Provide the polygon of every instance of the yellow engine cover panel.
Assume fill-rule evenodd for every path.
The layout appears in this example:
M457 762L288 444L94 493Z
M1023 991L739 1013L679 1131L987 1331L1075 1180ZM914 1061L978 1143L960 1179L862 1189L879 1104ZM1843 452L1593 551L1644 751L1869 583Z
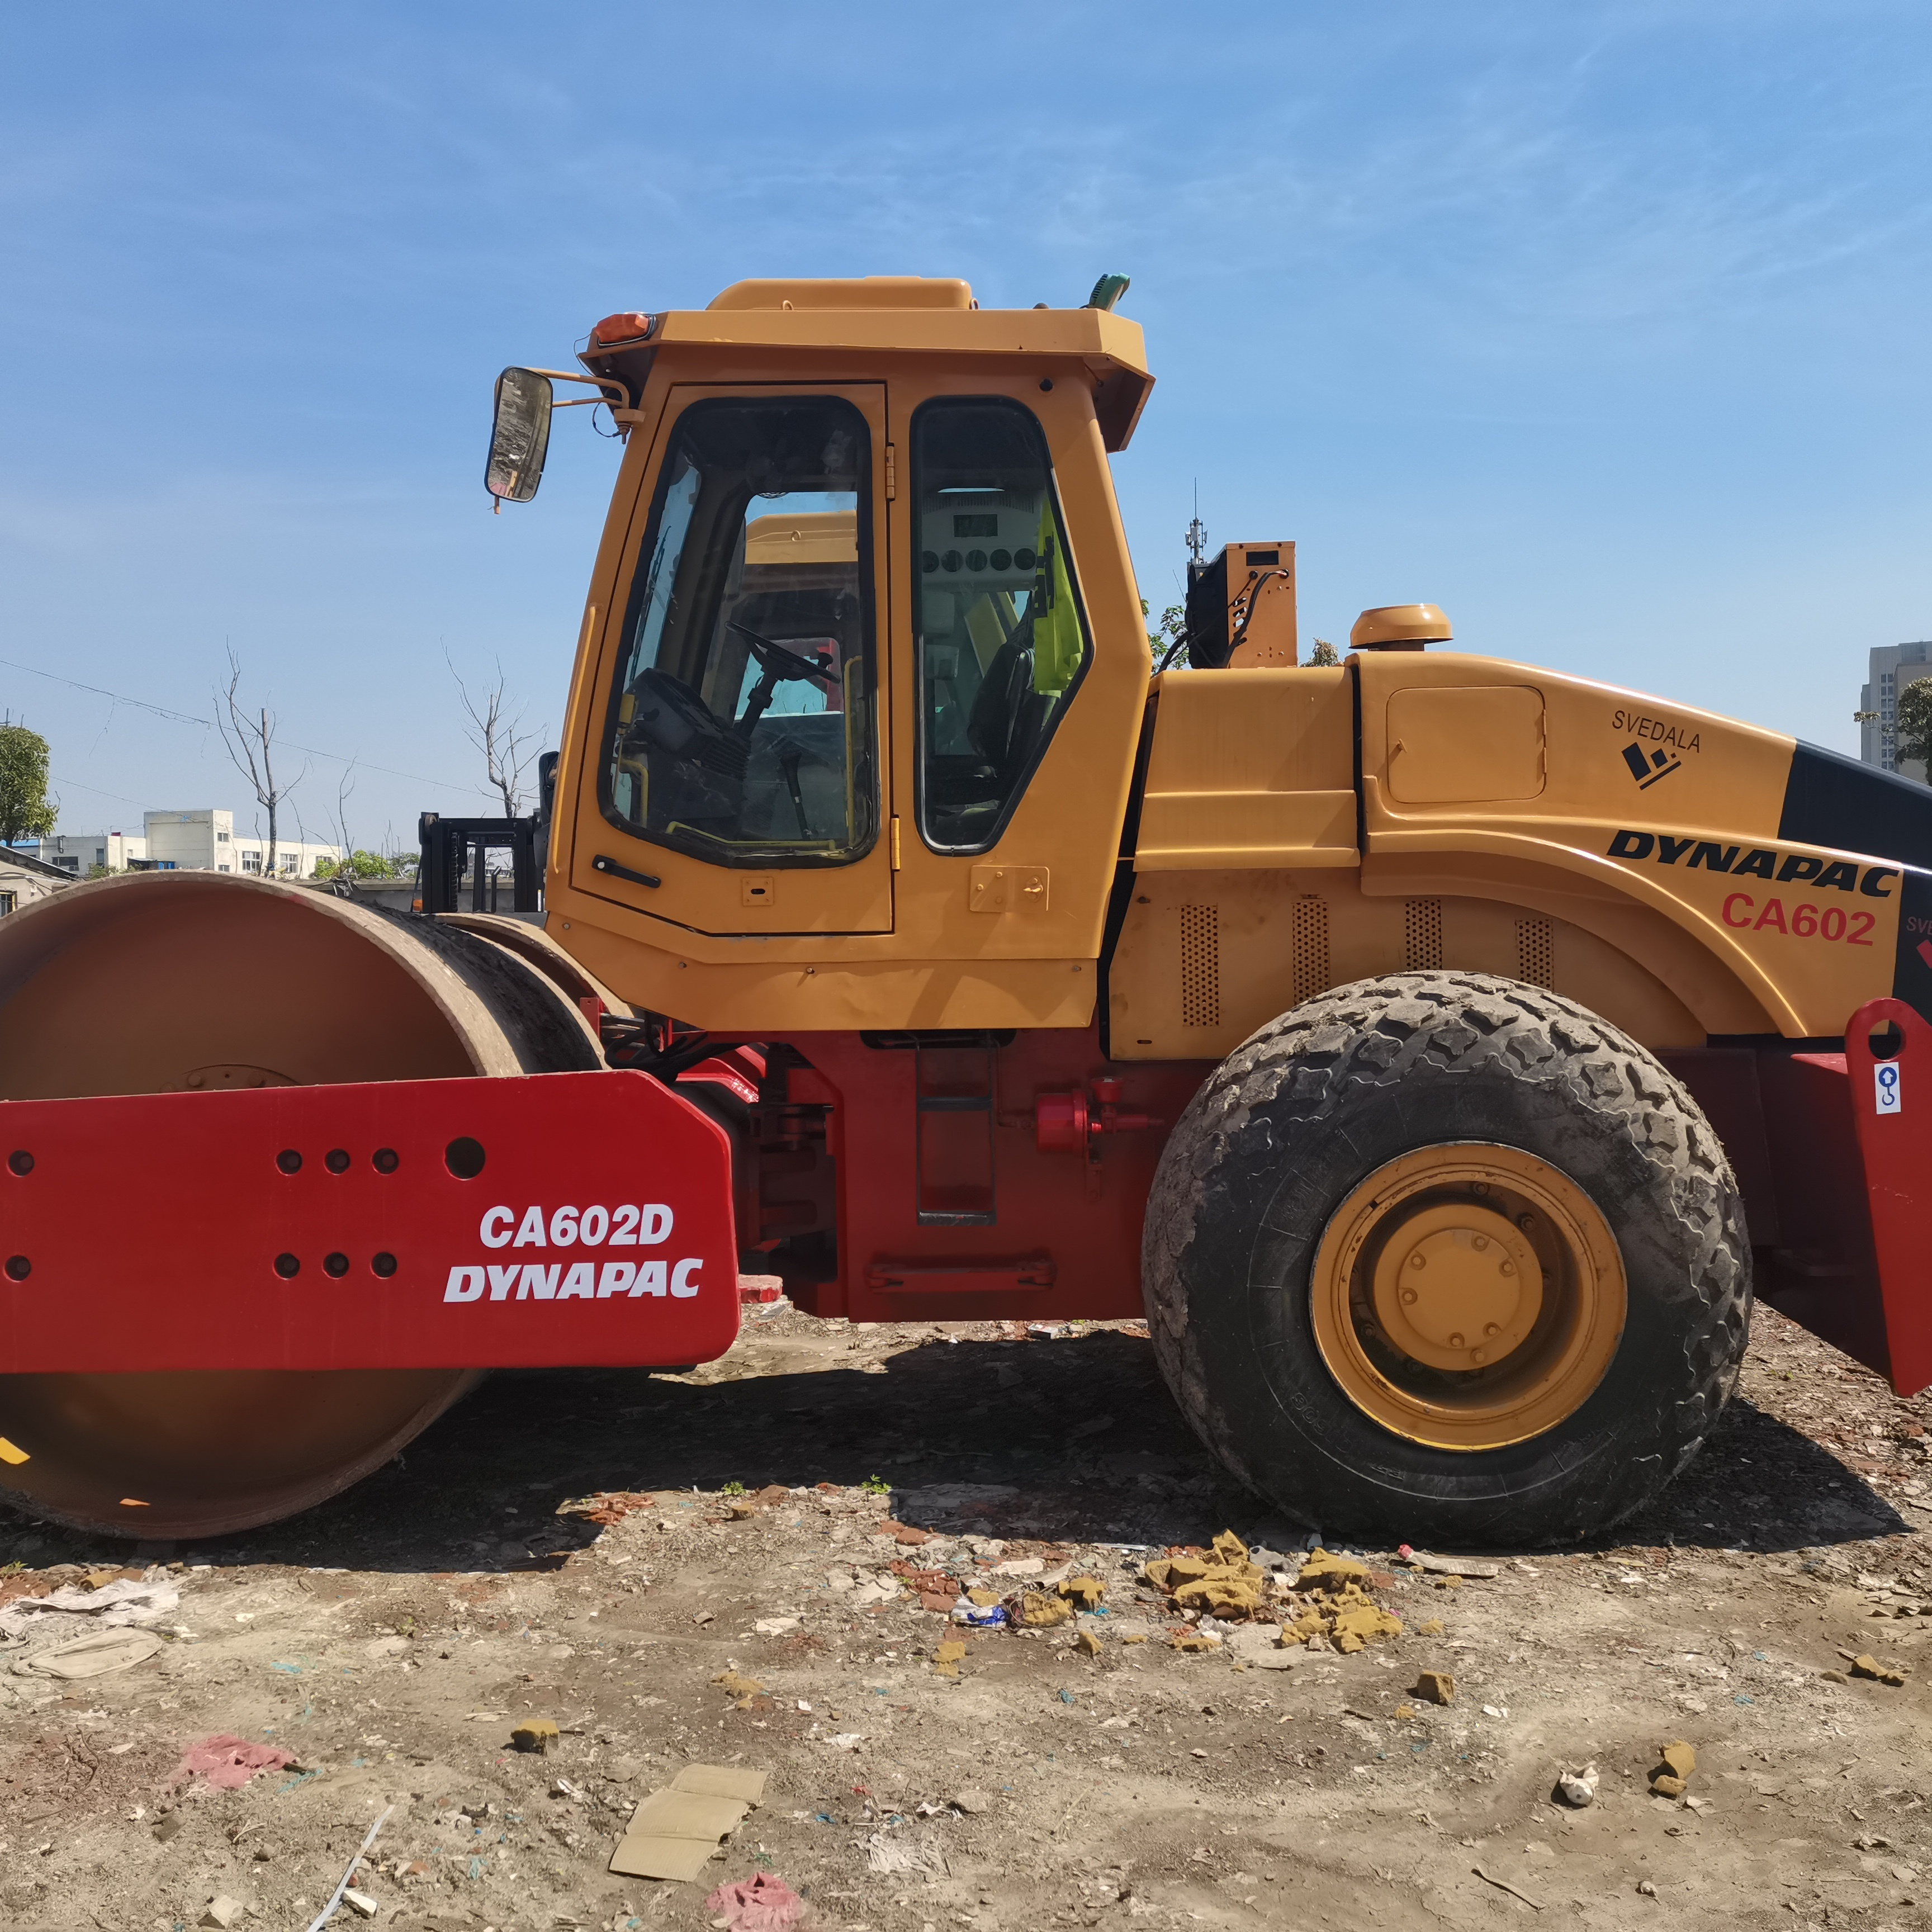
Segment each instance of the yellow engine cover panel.
M1574 998L1654 1048L1702 1045L1708 1028L1677 994L1624 950L1569 920L1502 900L1419 892L1402 898L1370 896L1354 872L1249 870L1140 875L1108 974L1109 1047L1115 1059L1220 1059L1268 1020L1339 985L1390 972L1461 968L1549 987Z

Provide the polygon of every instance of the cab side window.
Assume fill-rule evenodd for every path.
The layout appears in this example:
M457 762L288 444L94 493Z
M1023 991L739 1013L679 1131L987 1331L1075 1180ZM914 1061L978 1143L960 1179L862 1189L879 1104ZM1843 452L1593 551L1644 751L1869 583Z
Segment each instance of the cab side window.
M929 401L916 412L912 424L912 480L915 503L914 613L920 728L918 820L926 843L942 851L982 851L994 843L1041 757L1091 656L1090 637L1077 595L1044 436L1034 416L1015 402L964 399Z
M837 397L708 400L693 404L677 421L664 463L656 503L635 574L610 717L604 809L624 830L724 866L842 864L863 855L878 828L868 430L860 411Z

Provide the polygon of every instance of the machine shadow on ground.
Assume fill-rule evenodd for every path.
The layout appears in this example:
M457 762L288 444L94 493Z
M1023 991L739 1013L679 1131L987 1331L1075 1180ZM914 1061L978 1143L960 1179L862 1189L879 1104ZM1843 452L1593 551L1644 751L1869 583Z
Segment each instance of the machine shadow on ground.
M638 1370L524 1371L494 1376L392 1464L342 1496L287 1522L182 1549L193 1558L409 1572L547 1568L598 1534L582 1519L555 1514L560 1502L598 1490L648 1491L668 1513L684 1504L676 1491L881 1481L880 1514L1000 1536L1147 1544L1198 1543L1224 1527L1279 1546L1298 1546L1309 1534L1229 1480L1198 1444L1169 1399L1144 1337L1106 1330L1050 1342L923 1339L907 1346L868 1339L854 1366L821 1348L822 1368L782 1353L748 1373L686 1379ZM1903 1532L1907 1526L1886 1501L1836 1456L1750 1401L1736 1399L1697 1460L1649 1510L1582 1547L1657 1546L1792 1551ZM1330 1539L1345 1548L1354 1540L1337 1525Z

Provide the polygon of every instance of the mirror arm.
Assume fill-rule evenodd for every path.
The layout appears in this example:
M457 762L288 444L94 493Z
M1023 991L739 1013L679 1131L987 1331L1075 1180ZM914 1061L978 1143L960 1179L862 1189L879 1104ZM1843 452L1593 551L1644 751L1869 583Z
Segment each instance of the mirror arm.
M530 368L529 373L559 380L594 386L611 392L620 400L628 401L628 387L616 380L548 369ZM580 404L566 403L553 406L583 406Z

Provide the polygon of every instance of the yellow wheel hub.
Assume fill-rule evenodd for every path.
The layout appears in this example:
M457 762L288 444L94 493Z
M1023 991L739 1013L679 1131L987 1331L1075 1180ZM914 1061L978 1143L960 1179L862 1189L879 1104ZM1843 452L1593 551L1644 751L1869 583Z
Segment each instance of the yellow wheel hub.
M1555 1166L1519 1149L1480 1143L1450 1143L1420 1150L1388 1163L1361 1182L1333 1215L1315 1256L1312 1308L1316 1341L1329 1370L1353 1403L1386 1428L1430 1445L1467 1450L1499 1448L1544 1432L1570 1416L1597 1388L1616 1354L1626 1318L1628 1291L1619 1248L1603 1215L1582 1189Z

